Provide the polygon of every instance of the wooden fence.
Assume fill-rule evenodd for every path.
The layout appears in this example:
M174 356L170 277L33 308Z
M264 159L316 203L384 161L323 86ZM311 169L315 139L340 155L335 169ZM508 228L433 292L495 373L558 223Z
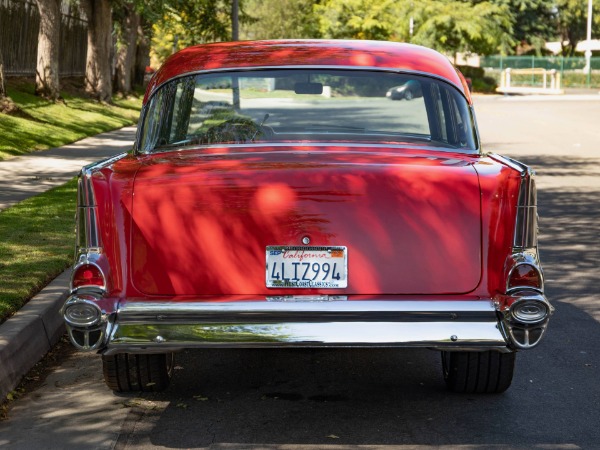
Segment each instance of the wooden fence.
M39 25L40 21L39 11L36 3L26 0L0 0L0 50L3 56L5 76L33 76L36 72L36 67ZM63 1L61 12L60 43L59 50L59 73L60 77L75 76L84 76L87 48L87 21L71 3Z

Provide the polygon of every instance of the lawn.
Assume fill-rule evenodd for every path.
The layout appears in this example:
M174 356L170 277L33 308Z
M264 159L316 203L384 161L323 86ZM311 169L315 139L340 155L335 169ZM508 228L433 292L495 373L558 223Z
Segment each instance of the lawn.
M76 194L77 186L76 180L74 179L66 184L26 200L0 212L0 323L13 314L34 295L72 263L74 255Z
M133 124L137 121L141 105L141 98L123 99L115 99L113 105L101 104L92 100L62 92L63 102L50 102L34 95L32 83L12 82L7 85L7 94L18 108L10 114L0 114L0 160L29 153L33 151L57 147L103 132L116 129Z

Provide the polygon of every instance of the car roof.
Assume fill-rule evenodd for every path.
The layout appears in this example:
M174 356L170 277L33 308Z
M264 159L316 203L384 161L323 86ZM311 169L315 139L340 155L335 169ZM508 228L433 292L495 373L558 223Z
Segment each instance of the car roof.
M432 75L445 80L456 86L471 104L469 91L463 76L459 73L445 56L431 49L411 44L380 41L354 40L270 40L266 41L242 41L213 43L194 46L182 50L170 56L155 74L147 87L144 104L156 89L172 78L203 71L267 67L335 67L378 68Z

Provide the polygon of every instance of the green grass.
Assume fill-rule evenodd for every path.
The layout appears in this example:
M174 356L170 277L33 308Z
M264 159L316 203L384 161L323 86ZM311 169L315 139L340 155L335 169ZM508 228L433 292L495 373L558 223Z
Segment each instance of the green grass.
M7 94L19 108L19 112L9 115L0 113L0 160L40 150L64 145L92 135L134 124L138 119L141 106L141 98L115 99L113 105L101 104L92 100L63 93L64 102L53 103L33 95L33 85L25 83L15 83L7 86Z
M75 237L74 233L77 183L75 178L66 184L24 201L10 208L0 211L0 323L13 314L50 281L68 267L73 261Z

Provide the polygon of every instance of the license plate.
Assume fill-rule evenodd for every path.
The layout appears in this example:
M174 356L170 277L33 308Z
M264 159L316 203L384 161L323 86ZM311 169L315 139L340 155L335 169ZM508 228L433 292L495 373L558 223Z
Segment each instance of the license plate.
M300 246L266 246L266 287L304 288L347 288L347 248L342 246L310 247Z

